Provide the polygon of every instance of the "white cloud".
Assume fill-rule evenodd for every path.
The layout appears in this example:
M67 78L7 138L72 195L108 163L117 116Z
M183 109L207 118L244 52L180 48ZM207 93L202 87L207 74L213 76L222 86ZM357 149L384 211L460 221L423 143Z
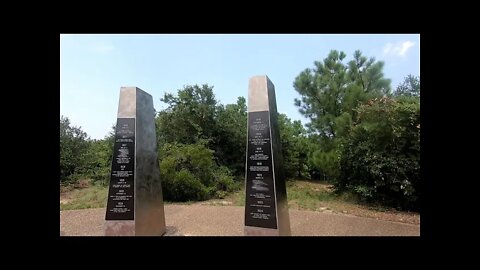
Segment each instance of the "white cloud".
M92 47L91 47L94 52L99 53L108 53L112 52L115 48L113 45L105 43L96 43L98 44L93 44Z
M405 42L390 43L390 42L385 45L383 49L383 54L386 56L396 56L400 57L405 58L407 53L411 47L413 47L415 43L410 41L403 41Z

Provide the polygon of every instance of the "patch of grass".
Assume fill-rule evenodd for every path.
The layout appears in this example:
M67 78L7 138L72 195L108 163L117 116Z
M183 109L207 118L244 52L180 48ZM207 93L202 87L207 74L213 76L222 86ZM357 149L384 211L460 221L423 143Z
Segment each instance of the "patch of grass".
M165 201L164 199L164 204L169 204L184 205L191 205L198 202L199 201L189 201L183 202L169 201Z
M74 186L72 185L64 185L60 184L60 193L65 193L70 192L74 190Z
M244 187L235 193L236 197L235 198L234 205L243 206L245 205L245 189Z
M343 193L338 195L334 193L330 184L316 181L293 180L286 183L287 189L287 195L289 203L289 208L293 209L316 210L323 208L327 210L331 210L340 212L350 206L358 203L358 198L355 194L349 193ZM225 198L225 200L232 202L233 205L240 206L245 206L245 190L243 187L241 190L228 194Z
M226 201L228 201L232 203L232 205L237 206L244 206L245 204L245 191L244 187L234 192L229 193L223 200Z
M60 210L72 210L76 209L97 208L101 208L106 207L108 192L108 188L100 185L94 185L84 188L80 189L76 189L68 193L68 202L60 204Z
M287 187L287 195L289 202L289 207L311 210L315 210L324 205L323 202L327 202L329 201L336 200L337 196L330 191L320 186L313 186L310 184L303 182L294 182Z
M301 209L315 210L320 207L324 206L324 202L328 202L338 200L352 200L347 196L339 197L327 188L327 184L315 182L296 180L298 181L287 181L287 195L290 208ZM238 191L231 193L225 197L225 200L232 202L233 205L240 206L245 206L245 189L243 188Z
M68 197L66 203L60 203L60 210L73 210L77 209L98 208L102 208L106 207L107 202L108 190L108 186L97 185L93 185L86 188L76 189L71 190L64 193L63 197ZM196 201L178 202L168 201L164 201L164 204L171 204L190 205L196 203Z
M338 195L338 200L350 203L357 204L360 202L360 199L358 195L350 192L344 192Z

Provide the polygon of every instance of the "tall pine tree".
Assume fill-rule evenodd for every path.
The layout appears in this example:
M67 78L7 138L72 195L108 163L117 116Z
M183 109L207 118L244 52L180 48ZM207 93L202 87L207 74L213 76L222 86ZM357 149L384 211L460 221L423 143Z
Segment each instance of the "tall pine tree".
M319 170L331 178L337 177L339 173L340 152L344 138L348 133L352 125L352 119L355 119L356 113L355 108L360 104L370 99L390 94L390 79L385 79L382 71L384 63L373 58L368 59L357 50L353 55L353 59L347 63L343 62L346 56L344 52L332 50L322 62L314 61L315 68L311 69L307 68L297 76L294 82L294 88L301 95L301 99L295 99L295 103L301 113L311 120L307 126L310 132L318 134L319 150L312 154L313 161Z

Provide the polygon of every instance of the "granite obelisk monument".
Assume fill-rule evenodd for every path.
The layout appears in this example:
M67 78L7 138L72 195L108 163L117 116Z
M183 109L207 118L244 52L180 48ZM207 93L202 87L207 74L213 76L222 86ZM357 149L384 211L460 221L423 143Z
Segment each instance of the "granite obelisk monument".
M279 129L277 118L277 110L274 85L267 76L255 76L250 79L248 93L248 107L246 163L246 186L245 219L244 233L248 236L291 236L285 179Z
M166 231L163 199L157 151L156 131L154 119L155 115L152 96L144 91L136 87L121 87L116 128L107 205L105 220L105 236L162 236Z

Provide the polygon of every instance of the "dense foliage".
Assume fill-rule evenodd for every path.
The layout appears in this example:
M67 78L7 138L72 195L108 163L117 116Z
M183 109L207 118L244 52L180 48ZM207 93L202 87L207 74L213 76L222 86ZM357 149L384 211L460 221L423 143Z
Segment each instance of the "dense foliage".
M294 100L300 112L311 120L308 126L312 146L307 164L314 167L310 174L318 173L320 177L334 183L338 191L348 190L357 193L363 199L402 208L419 209L420 185L420 78L410 75L391 93L390 80L383 77L383 62L363 56L359 50L355 52L351 61L344 63L346 53L333 50L322 62L316 60L314 69L306 69L297 76L293 86L302 98Z
M192 144L166 143L160 151L160 170L164 197L166 200L179 201L204 200L212 198L223 198L227 193L232 191L239 187L239 184L234 182L229 170L225 167L219 166L214 162L213 155L213 151L207 148L203 142Z
M358 108L358 118L343 149L340 163L341 173L335 186L340 190L349 190L359 194L363 198L369 201L377 201L383 204L402 208L415 209L419 208L420 178L420 105L418 99L405 99L397 100L386 97L372 100Z

